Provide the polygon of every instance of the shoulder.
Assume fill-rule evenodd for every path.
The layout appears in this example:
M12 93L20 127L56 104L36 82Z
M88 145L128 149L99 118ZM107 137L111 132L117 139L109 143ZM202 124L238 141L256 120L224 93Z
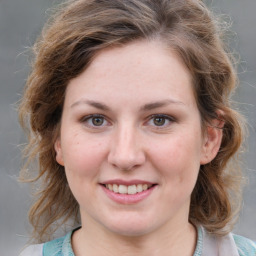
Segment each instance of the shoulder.
M43 244L37 244L35 245L31 245L24 249L19 255L20 256L42 256L43 254Z
M24 250L22 252L19 256L52 256L52 255L56 256L60 256L65 255L74 256L71 245L71 238L72 232L69 232L68 234L60 238L44 243L45 244L32 245L28 247Z
M71 256L74 255L72 250L71 243L71 237L73 232L74 231L70 232L66 235L62 237L45 243L43 247L43 254L44 256L53 255L58 256L67 255Z
M223 256L229 255L236 256L256 256L256 243L244 237L236 235L230 233L224 236L219 237L206 231L203 227L198 227L198 238L196 251L194 256L214 256L218 255Z
M65 238L66 237L62 237L60 238L46 242L43 247L43 256L53 255L60 256L62 255L62 251L63 245Z
M237 235L233 235L234 240L238 249L239 255L242 256L255 256L256 254L256 243L249 239L242 236Z

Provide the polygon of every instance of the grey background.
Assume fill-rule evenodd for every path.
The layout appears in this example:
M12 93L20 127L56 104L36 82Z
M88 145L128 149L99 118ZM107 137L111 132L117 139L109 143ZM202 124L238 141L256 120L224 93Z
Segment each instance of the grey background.
M16 179L18 175L20 164L20 150L18 146L24 142L24 136L18 124L15 103L19 98L29 70L28 57L26 47L32 45L36 37L40 32L42 25L46 19L46 10L56 2L48 0L0 0L0 121L0 225L0 252L8 256L17 255L20 248L24 245L27 240L27 236L28 224L26 215L31 199L27 185L17 183ZM239 69L239 75L241 82L241 86L234 98L240 102L239 107L246 117L249 123L250 134L245 159L244 169L248 177L249 185L245 190L244 195L244 203L240 218L235 230L236 233L249 237L256 240L256 147L256 74L256 18L255 14L256 6L256 0L215 0L209 2L217 13L224 13L231 17L233 24L232 28L233 34L232 46L235 52L239 52L241 57Z

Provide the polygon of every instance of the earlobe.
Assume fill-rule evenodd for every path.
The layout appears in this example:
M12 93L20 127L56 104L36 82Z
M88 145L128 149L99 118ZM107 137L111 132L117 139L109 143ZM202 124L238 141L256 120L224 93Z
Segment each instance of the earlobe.
M62 152L61 143L60 138L59 138L55 141L54 146L56 154L56 159L57 163L63 166L64 166L64 164Z
M203 145L201 159L200 163L201 165L206 164L212 161L216 156L218 152L221 145L223 132L224 122L223 120L215 119L214 119L208 127L207 125L205 137Z

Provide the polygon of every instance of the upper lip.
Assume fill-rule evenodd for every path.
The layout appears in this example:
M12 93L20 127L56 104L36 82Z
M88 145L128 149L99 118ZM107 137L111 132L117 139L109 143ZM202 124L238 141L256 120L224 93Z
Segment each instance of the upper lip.
M143 184L152 185L156 184L156 183L143 180L137 180L139 179L131 180L126 180L118 179L114 179L112 180L107 180L103 182L100 182L100 184L111 184L124 185L128 186L133 185Z

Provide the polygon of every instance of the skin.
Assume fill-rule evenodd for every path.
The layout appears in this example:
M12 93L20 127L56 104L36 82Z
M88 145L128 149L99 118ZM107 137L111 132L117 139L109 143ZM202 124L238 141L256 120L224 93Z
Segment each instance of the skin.
M57 162L64 166L70 187L80 206L82 228L74 233L72 240L73 249L76 255L144 255L193 255L196 243L196 229L188 222L190 197L196 182L200 166L211 161L218 151L221 140L221 130L208 127L206 133L202 133L200 116L194 96L190 73L179 58L161 42L157 41L138 41L116 48L105 49L99 52L89 67L75 79L71 80L67 88L62 117L60 135L55 144ZM118 179L123 181L140 180L155 184L154 189L144 200L132 204L115 202L107 196L101 184L114 179Z

